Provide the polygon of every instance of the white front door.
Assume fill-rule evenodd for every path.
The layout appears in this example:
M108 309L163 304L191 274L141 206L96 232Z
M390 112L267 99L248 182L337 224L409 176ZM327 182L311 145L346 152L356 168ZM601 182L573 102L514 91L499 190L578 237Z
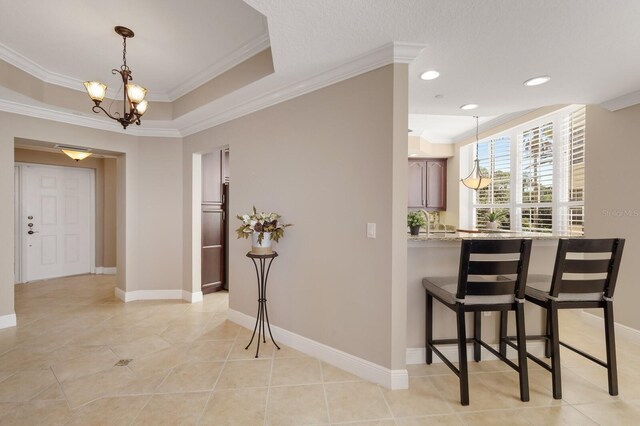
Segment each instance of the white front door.
M22 197L21 230L23 270L22 282L87 273L91 272L92 247L91 213L93 170L78 168L32 165L23 165L22 170Z

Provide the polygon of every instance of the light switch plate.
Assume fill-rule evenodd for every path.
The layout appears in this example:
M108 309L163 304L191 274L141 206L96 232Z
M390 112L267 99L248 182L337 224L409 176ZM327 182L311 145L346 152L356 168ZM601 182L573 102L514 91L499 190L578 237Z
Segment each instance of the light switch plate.
M376 238L376 223L367 223L367 237L370 238Z

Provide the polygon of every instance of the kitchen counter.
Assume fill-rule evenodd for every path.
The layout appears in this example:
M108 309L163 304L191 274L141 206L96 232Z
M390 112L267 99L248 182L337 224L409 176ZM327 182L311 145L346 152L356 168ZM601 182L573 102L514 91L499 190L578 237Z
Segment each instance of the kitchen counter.
M454 277L458 275L461 239L502 239L531 238L533 242L529 268L529 273L550 275L553 269L557 247L557 240L564 235L506 232L474 233L465 232L447 233L438 232L428 235L408 236L407 259L407 363L417 363L424 362L425 322L425 294L422 282L423 277ZM455 313L434 301L434 339L451 338L456 337ZM544 315L540 308L527 302L525 306L526 328L527 334L543 334ZM482 333L487 342L495 344L497 339L498 313L492 312L489 316L483 317ZM536 341L526 342L529 352L542 356L544 345ZM514 321L510 321L510 334L514 334ZM468 320L467 330L472 330L471 324Z
M536 240L556 240L560 238L565 238L570 236L568 235L526 232L504 231L480 232L466 232L462 231L450 232L435 231L427 235L426 232L422 232L417 236L407 234L407 240L412 242L433 241L459 241L463 239L511 239L528 238Z

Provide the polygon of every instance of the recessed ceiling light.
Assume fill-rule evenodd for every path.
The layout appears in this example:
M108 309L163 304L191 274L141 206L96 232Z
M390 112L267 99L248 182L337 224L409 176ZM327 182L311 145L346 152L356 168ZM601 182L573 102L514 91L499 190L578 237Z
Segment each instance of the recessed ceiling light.
M418 155L415 153L411 153L413 154L409 154L409 157L415 157Z
M540 85L546 83L550 80L550 76L540 76L532 78L531 78L522 83L526 86L535 86Z
M432 80L437 78L441 75L440 74L438 71L434 70L430 70L421 74L420 78L424 80Z
M460 109L465 110L472 110L477 108L479 106L476 104L465 104L460 107Z

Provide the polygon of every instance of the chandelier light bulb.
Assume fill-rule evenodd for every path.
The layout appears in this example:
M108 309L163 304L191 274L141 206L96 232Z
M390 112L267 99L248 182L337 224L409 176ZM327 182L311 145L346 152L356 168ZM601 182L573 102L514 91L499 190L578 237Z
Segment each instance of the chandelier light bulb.
M107 85L96 81L87 81L83 83L85 87L90 98L94 101L98 102L102 102L106 94Z
M147 93L147 89L139 85L130 83L126 85L127 95L129 99L132 103L137 104L141 103L144 99Z
M136 108L135 108L138 115L141 116L146 112L148 106L148 102L147 100L143 100L143 101L138 104L137 104Z

